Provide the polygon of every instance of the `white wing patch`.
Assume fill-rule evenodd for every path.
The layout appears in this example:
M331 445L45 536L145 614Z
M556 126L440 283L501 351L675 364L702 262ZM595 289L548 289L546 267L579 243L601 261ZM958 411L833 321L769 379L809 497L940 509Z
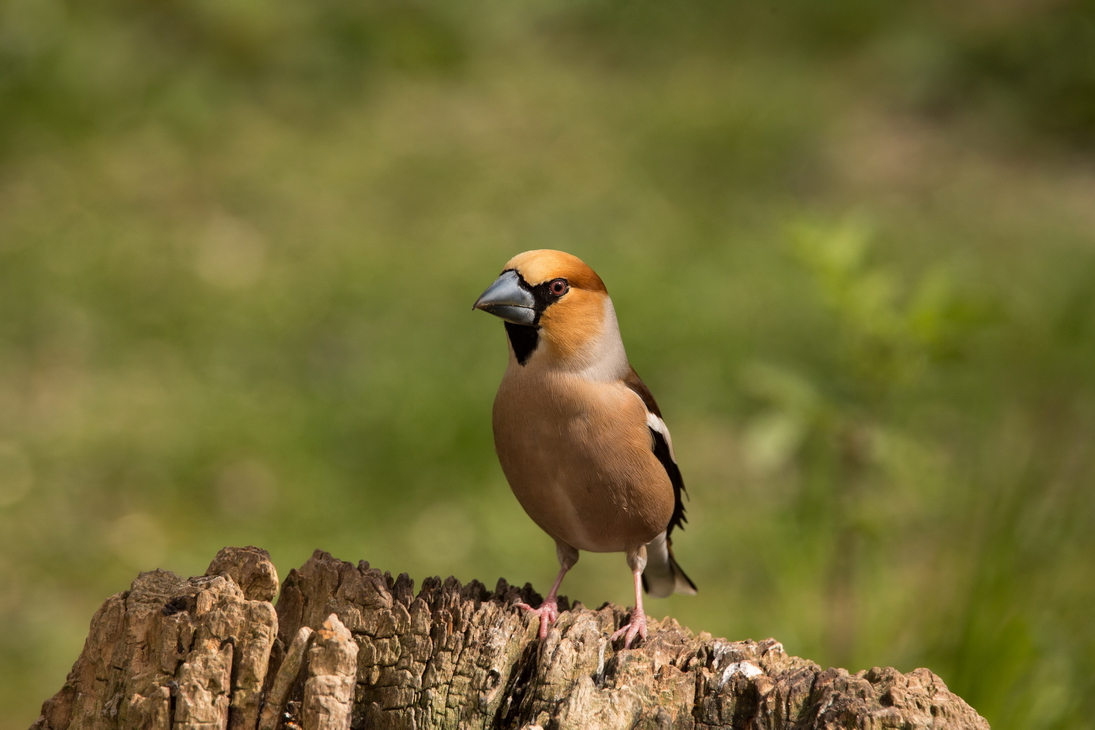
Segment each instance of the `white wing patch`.
M665 439L668 446L671 458L676 464L676 459L670 432L663 420L654 413L647 411L646 422L649 428L662 435Z

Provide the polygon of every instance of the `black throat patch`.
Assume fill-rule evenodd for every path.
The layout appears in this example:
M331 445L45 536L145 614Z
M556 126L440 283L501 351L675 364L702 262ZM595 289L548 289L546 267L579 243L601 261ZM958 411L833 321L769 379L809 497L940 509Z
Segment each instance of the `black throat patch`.
M539 341L539 326L518 325L507 321L504 325L510 342L519 364L524 366L538 345Z

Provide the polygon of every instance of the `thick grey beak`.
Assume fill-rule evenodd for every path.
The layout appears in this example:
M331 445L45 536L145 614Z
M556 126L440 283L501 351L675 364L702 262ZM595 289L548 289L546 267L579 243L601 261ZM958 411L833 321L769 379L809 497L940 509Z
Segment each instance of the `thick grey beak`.
M535 300L531 292L521 286L518 274L511 270L503 273L476 301L473 308L485 311L511 323L532 326L536 319Z

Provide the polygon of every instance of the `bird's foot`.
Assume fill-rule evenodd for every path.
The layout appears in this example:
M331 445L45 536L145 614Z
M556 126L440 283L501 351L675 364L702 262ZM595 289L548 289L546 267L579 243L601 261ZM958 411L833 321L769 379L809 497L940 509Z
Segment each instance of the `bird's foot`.
M624 637L624 649L629 649L636 636L638 636L645 640L647 636L647 622L645 614L642 610L637 609L633 611L629 622L611 635L610 640L614 641L622 636Z
M556 599L550 599L543 602L539 608L534 608L528 604L521 602L513 604L514 606L524 610L540 618L539 636L540 640L545 640L548 629L553 622L558 618L559 613Z

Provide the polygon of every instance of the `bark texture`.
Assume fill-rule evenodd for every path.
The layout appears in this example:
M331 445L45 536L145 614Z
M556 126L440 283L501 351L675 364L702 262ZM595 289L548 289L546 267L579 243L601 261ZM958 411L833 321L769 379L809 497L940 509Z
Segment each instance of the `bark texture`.
M417 594L406 574L394 579L364 563L355 566L318 551L301 568L290 571L275 608L270 602L278 589L278 576L265 552L255 548L227 548L217 555L205 576L184 580L163 570L140 574L129 591L110 597L94 616L86 645L59 693L47 701L32 730L151 728L158 730L305 730L467 728L591 728L779 729L846 728L964 728L987 730L989 724L925 668L904 675L888 667L853 674L787 655L777 640L732 642L692 633L672 620L650 623L650 637L633 650L619 650L607 637L627 619L624 609L610 605L595 611L576 606L564 611L544 642L536 640L538 621L509 606L516 600L539 601L529 585L520 590L501 580L493 592L476 581L426 579Z

